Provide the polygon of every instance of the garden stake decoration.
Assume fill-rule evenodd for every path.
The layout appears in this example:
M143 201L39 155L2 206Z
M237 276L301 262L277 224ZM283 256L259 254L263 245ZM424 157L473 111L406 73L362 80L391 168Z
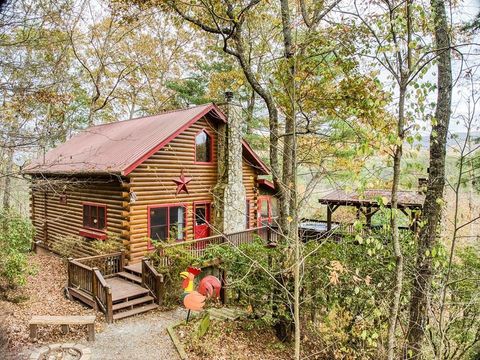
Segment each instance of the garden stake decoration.
M188 311L186 322L189 320L191 310L196 311L202 311L205 304L205 300L208 298L217 298L220 296L221 282L217 277L210 275L203 278L200 282L198 287L198 291L194 291L194 278L201 272L201 268L192 267L188 267L186 271L180 273L180 276L184 279L182 283L182 287L184 290L182 297L183 304Z

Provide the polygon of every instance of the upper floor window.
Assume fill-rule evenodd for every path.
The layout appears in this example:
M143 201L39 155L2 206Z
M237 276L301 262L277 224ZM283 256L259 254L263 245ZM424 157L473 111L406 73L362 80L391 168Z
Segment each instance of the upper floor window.
M106 205L89 203L85 203L83 206L83 226L87 228L102 230L106 229Z
M207 163L212 161L212 140L210 135L204 130L202 130L196 135L195 140L195 162Z

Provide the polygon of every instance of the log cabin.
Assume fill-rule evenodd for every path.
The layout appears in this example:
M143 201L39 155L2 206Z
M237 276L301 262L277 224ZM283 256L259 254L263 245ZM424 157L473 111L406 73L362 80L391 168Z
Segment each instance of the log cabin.
M220 233L232 233L272 221L271 198L275 197L271 184L265 179L269 174L268 168L242 137L242 112L240 107L230 100L222 108L212 103L149 116L90 127L74 136L27 166L24 172L31 177L31 218L36 230L35 243L51 251L69 237L79 237L82 243L75 249L77 257L92 254L88 244L92 239L101 240L114 237L121 240L125 246L129 263L139 262L146 253L154 248L154 241L182 241L203 238Z

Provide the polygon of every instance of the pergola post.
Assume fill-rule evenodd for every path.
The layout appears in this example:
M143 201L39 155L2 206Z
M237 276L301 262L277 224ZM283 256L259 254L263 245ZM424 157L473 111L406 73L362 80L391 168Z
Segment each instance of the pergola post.
M332 213L333 213L331 204L330 206L329 204L327 207L327 231L330 231L331 229Z
M332 228L332 216L336 209L338 209L339 205L327 205L327 231L330 231Z

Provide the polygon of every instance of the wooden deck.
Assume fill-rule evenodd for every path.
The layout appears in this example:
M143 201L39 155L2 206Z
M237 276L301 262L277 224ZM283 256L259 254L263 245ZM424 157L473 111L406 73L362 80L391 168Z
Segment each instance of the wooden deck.
M112 292L112 302L114 303L122 300L135 298L138 297L143 296L149 293L149 290L141 286L135 284L129 281L123 279L119 277L114 277L106 279L107 284L111 286Z

